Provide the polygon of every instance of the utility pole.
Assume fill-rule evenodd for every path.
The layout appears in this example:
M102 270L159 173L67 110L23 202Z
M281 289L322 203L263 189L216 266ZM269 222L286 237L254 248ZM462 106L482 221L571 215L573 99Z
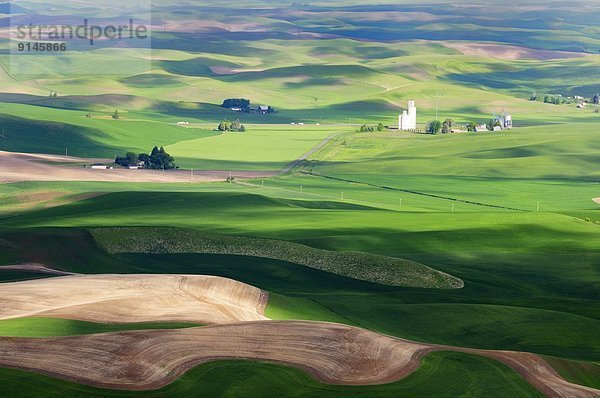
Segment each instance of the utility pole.
M540 202L537 202L537 207L536 211L539 212L540 210Z
M302 194L303 190L303 186L300 186L300 191Z
M264 188L264 181L265 180L261 181L261 188Z
M341 192L341 200L344 200L344 192Z
M190 180L193 181L193 176L194 178L193 172L194 172L193 168L189 171L191 172L190 176Z
M452 206L452 213L454 213L455 204L450 205Z
M65 157L68 157L68 148L65 148Z
M402 207L402 200L400 197L399 202L399 206Z

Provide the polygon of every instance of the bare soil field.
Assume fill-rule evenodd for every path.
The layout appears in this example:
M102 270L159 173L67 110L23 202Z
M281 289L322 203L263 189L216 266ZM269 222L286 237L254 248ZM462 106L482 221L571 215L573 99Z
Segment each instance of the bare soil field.
M600 197L592 199L594 202L600 204Z
M500 361L513 369L539 390L543 392L545 396L550 397L573 398L578 397L591 398L600 397L600 390L571 383L563 379L544 359L537 355L525 352L501 351L483 350L461 349L454 349L457 351L472 353L484 356Z
M423 356L432 351L458 351L482 355L496 359L510 366L549 397L598 397L600 390L573 384L564 380L541 358L535 354L504 351L491 351L422 344L386 336L359 328L332 323L301 321L259 321L183 329L125 332L45 339L0 338L0 366L28 370L98 387L131 390L150 390L165 386L198 364L221 359L243 359L267 361L286 364L302 369L316 379L330 384L361 385L383 384L401 379L417 369Z
M191 182L213 182L226 180L229 176L230 171L194 171L193 174L184 170L169 170L165 171L153 170L133 170L117 168L113 170L102 170L92 169L88 166L94 163L113 163L108 159L96 159L78 158L52 155L17 153L0 151L0 183L27 181L94 181L178 183ZM269 172L231 171L232 176L240 178L251 178L266 177L276 175L277 171ZM89 167L82 167L83 163Z
M348 326L321 322L289 321L263 321L173 330L130 332L43 339L0 338L0 365L31 370L99 387L134 390L144 390L160 388L200 363L221 359L254 359L289 364L304 370L317 379L330 383L357 385L385 383L400 379L418 366L418 358L429 350L426 346L398 340L365 330Z
M444 46L458 50L465 55L476 56L484 58L490 58L514 60L528 59L543 60L557 59L576 58L584 56L583 54L557 51L539 50L523 47L500 44L467 42L443 42Z
M267 294L259 289L230 279L209 276L175 275L74 275L68 276L11 283L0 284L0 319L6 319L30 316L54 317L104 323L167 322L191 322L207 324L262 320L268 319L263 315L267 300Z

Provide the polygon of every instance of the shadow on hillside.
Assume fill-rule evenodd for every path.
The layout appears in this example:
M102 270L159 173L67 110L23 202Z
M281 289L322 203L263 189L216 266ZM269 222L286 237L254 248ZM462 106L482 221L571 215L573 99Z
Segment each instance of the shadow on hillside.
M113 156L117 149L102 144L98 141L106 136L102 131L91 128L56 122L40 121L22 118L10 115L0 114L0 122L3 134L0 138L0 149L15 152L26 152L52 154L64 154L67 147L70 156L86 157Z

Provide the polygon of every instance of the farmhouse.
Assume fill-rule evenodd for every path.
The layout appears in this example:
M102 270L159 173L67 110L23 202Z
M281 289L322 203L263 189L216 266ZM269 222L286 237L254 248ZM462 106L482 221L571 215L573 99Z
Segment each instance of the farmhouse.
M415 106L415 101L408 101L408 110L403 111L403 112L399 117L398 129L404 131L416 130L417 124L417 109Z
M265 114L267 114L269 110L269 106L259 106L257 109L260 113Z

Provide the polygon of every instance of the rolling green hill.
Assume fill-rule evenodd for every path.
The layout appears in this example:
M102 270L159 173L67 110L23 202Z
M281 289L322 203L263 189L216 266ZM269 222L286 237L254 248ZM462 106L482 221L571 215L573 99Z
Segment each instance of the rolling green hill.
M196 1L166 0L153 5L153 49L96 47L88 53L65 52L58 70L51 55L30 56L18 71L11 67L8 39L0 37L0 150L108 158L127 151L146 152L156 145L165 147L183 170L273 171L274 177L228 183L186 184L75 182L18 182L0 185L0 265L34 261L62 270L85 273L190 273L229 277L270 291L267 315L275 319L308 319L343 323L417 341L479 348L517 350L542 354L567 380L598 388L600 351L600 206L591 199L600 197L600 116L594 103L578 110L577 103L600 92L600 5L592 0L450 1L376 0L359 2L347 0L282 3L246 0L243 7L214 0ZM100 390L17 370L0 369L3 396L115 396L404 396L493 397L540 396L536 390L505 366L485 358L455 353L434 353L424 358L421 368L403 380L387 385L360 387L331 386L319 383L294 368L256 362L222 361L199 366L165 388L149 392ZM409 99L418 102L418 130L434 119L452 119L461 131L468 122L487 123L495 112L512 113L516 127L511 131L428 135L387 130L360 134L361 124L395 126ZM0 335L40 337L144 328L186 327L180 324L102 325L59 319L27 318L0 322ZM275 113L240 112L220 107L227 98L249 98L252 106L271 105ZM41 16L48 12L37 2L25 2L12 10L0 7L6 27L8 13ZM239 119L247 127L245 134L214 131L220 121ZM21 271L0 272L0 283L42 276ZM93 9L68 1L66 12L78 17ZM103 74L117 63L131 66L125 74ZM563 98L560 105L542 102L544 96ZM302 161L296 161L321 143L321 147ZM109 7L117 14L127 7ZM117 108L121 118L110 117Z

